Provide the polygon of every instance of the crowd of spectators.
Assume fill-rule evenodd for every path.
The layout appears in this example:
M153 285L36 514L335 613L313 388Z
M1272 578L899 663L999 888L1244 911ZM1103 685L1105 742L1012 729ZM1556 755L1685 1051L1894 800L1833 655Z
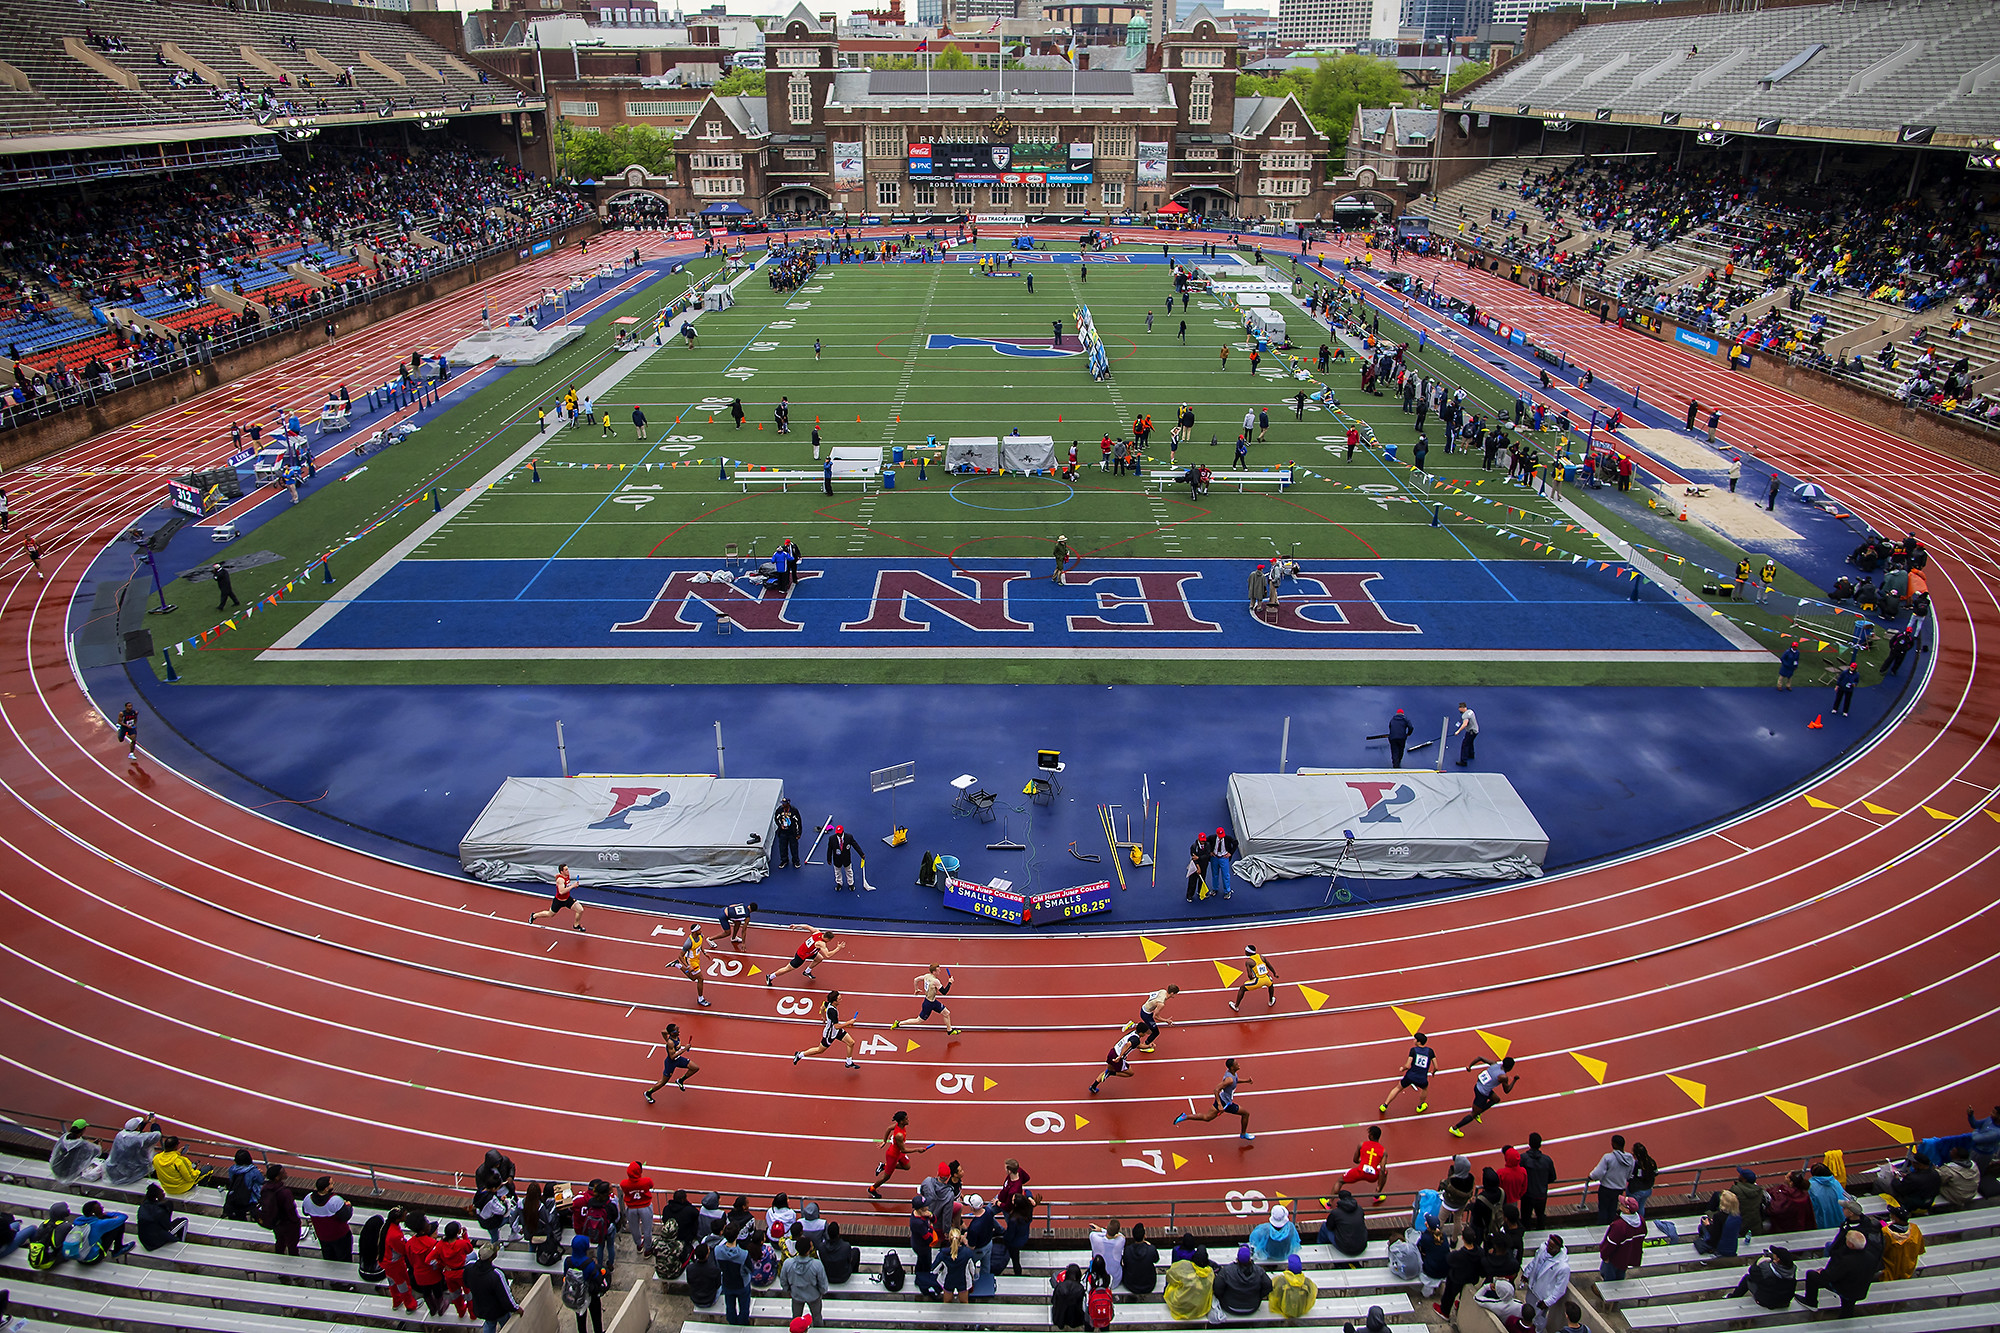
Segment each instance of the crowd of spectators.
M224 1216L261 1222L279 1253L296 1254L308 1228L326 1259L358 1263L363 1280L383 1283L395 1309L504 1318L513 1298L489 1270L501 1244L524 1241L578 1293L596 1319L623 1233L660 1279L682 1278L697 1310L722 1300L727 1323L751 1324L753 1296L778 1297L819 1326L824 1297L868 1267L886 1291L901 1291L907 1277L920 1298L960 1303L996 1295L995 1276L1020 1265L1040 1204L1029 1173L1009 1157L989 1198L969 1188L955 1159L923 1177L908 1205L907 1242L887 1246L873 1265L817 1202L778 1191L766 1203L658 1187L641 1162L580 1187L521 1179L507 1155L490 1149L472 1174L469 1227L396 1207L354 1229L355 1212L322 1176L306 1194L241 1148L224 1177L202 1170L153 1116L136 1115L102 1149L78 1119L50 1147L54 1180L146 1188L136 1242L153 1250L185 1234L172 1202L204 1186L222 1190ZM1487 1167L1458 1154L1436 1187L1419 1190L1385 1252L1390 1276L1416 1284L1447 1320L1469 1298L1513 1333L1581 1329L1572 1276L1618 1281L1637 1265L1649 1236L1678 1244L1681 1230L1655 1207L1662 1169L1642 1145L1614 1134L1593 1167L1566 1173L1534 1134L1525 1153L1505 1145ZM1910 1278L1926 1246L1918 1218L1999 1198L2000 1107L1989 1117L1967 1109L1967 1131L1913 1143L1902 1158L1851 1173L1840 1152L1765 1181L1748 1165L1697 1199L1690 1245L1703 1262L1751 1260L1734 1291L1776 1310L1833 1296L1847 1315L1875 1283ZM1144 1225L1102 1221L1088 1231L1088 1261L1068 1264L1049 1281L1050 1324L1058 1329L1108 1326L1112 1294L1160 1295L1175 1319L1219 1321L1268 1311L1291 1323L1311 1311L1319 1289L1301 1259L1307 1244L1328 1245L1334 1263L1362 1261L1371 1244L1359 1198L1332 1182L1327 1216L1309 1240L1287 1206L1276 1205L1245 1234L1209 1235L1184 1227L1153 1241ZM0 1222L0 1251L40 1242L33 1267L63 1262L47 1245L75 1233L110 1252L124 1245L124 1216L92 1203L81 1220L52 1211L46 1223ZM1552 1196L1579 1186L1596 1216L1567 1215L1545 1236ZM1792 1250L1788 1237L1819 1228L1833 1239ZM1368 1329L1387 1333L1379 1308L1367 1316ZM1887 1214L1870 1215L1863 1199L1881 1197ZM1770 1237L1761 1257L1749 1247Z
M136 182L91 199L54 191L24 196L0 223L0 263L8 274L0 299L22 322L6 349L17 368L5 399L8 417L51 410L89 390L102 390L117 372L207 358L220 342L259 330L266 320L257 305L285 325L317 318L321 309L352 300L376 285L404 282L425 272L589 216L585 204L518 167L449 144L412 151L399 148L321 149L302 160ZM130 319L86 332L111 335L112 347L95 346L87 358L28 351L20 346L63 293L71 304L114 307L171 297L197 307L212 284L258 303L235 313L215 308L166 334ZM272 280L274 255L317 271L340 270L330 286ZM315 242L337 253L332 255L301 249ZM433 244L409 240L420 230Z
M1941 178L1915 198L1907 198L1908 165L1892 158L1874 170L1846 170L1815 182L1815 163L1802 151L1762 156L1754 173L1739 175L1733 154L1702 161L1658 157L1637 161L1580 159L1502 184L1522 205L1467 227L1493 246L1566 279L1604 279L1620 251L1619 238L1651 251L1729 219L1730 277L1688 297L1677 315L1717 314L1774 286L1797 283L1811 290L1847 290L1920 310L1948 301L1963 315L1989 315L1999 297L2000 251L1991 237L1986 212L1990 188L1965 175ZM1642 295L1656 280L1627 275L1628 296ZM1541 219L1545 234L1533 237L1528 217Z

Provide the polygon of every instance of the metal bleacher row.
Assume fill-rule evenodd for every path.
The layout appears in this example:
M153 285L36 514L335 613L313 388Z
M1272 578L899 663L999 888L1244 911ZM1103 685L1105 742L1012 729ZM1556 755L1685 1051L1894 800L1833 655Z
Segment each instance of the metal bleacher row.
M463 1324L457 1319L392 1314L383 1287L360 1280L356 1264L319 1258L309 1229L301 1256L278 1256L261 1226L220 1218L219 1191L202 1187L175 1204L191 1222L187 1240L152 1252L141 1248L91 1266L68 1262L45 1274L27 1269L24 1250L0 1260L0 1286L12 1289L11 1312L56 1325L208 1333L299 1333ZM1617 1283L1597 1280L1595 1246L1603 1228L1583 1217L1552 1228L1570 1244L1574 1298L1586 1307L1592 1333L1773 1328L1809 1317L1803 1305L1771 1312L1731 1293L1746 1264L1774 1242L1790 1247L1803 1277L1835 1233L1826 1229L1744 1238L1740 1259L1704 1259L1687 1239L1649 1243L1642 1265ZM1927 1333L2000 1327L2000 1207L1986 1205L1917 1218L1928 1246L1912 1278L1875 1284L1854 1319L1821 1321L1833 1333ZM1072 1241L1024 1251L1021 1276L999 1275L994 1294L969 1305L934 1303L910 1287L891 1294L876 1279L885 1247L870 1237L852 1237L858 1249L855 1275L829 1292L824 1322L857 1333L903 1333L914 1328L1002 1330L1049 1327L1049 1280L1071 1262L1087 1268L1090 1251ZM1417 1333L1432 1320L1420 1283L1395 1279L1386 1266L1388 1240L1375 1238L1361 1256L1351 1260L1309 1241L1301 1257L1320 1294L1301 1326L1331 1329L1360 1324L1378 1306L1392 1329ZM94 1185L60 1188L38 1158L0 1158L0 1210L39 1220L58 1199L76 1207L93 1196L115 1211L134 1213L143 1190ZM684 1280L657 1280L622 1239L620 1278L605 1302L606 1324L616 1333L644 1330L655 1297L687 1296ZM521 1327L555 1329L554 1293L524 1245L504 1246L498 1265L530 1312ZM1144 1330L1184 1327L1169 1315L1158 1292L1142 1296L1119 1290L1115 1327ZM783 1288L775 1283L752 1293L752 1323L782 1327L792 1313ZM720 1303L680 1315L685 1333L723 1333L728 1327ZM1490 1333L1490 1319L1466 1297L1457 1310L1460 1333ZM1214 1263L1229 1263L1240 1235L1208 1234ZM1262 1311L1222 1322L1263 1327L1282 1322ZM356 1231L380 1208L353 1196ZM1173 1238L1160 1234L1162 1286ZM1863 1206L1879 1218L1884 1201L1869 1196ZM1536 1229L1525 1240L1537 1248L1549 1232Z
M2000 10L1994 0L1870 0L1866 3L1769 9L1745 9L1639 22L1592 22L1480 86L1472 101L1483 104L1646 112L1672 107L1690 118L1739 119L1769 117L1816 125L1873 127L1924 124L1959 133L1990 134L2000 122L2000 77L1995 77L1992 35ZM1825 48L1789 76L1767 83L1766 78L1815 45Z
M203 87L175 88L170 80L181 65L156 59L168 43L221 78L233 90L239 77L252 91L278 84L274 68L290 81L279 92L307 110L322 96L339 112L350 112L357 97L372 109L388 99L404 109L413 97L420 107L514 104L517 88L498 79L482 84L477 72L405 24L364 17L235 11L220 6L147 0L96 0L84 7L67 0L15 0L8 23L0 26L0 58L28 76L30 92L0 84L0 137L143 125L227 122L244 118ZM138 89L123 87L75 58L65 48L65 38L84 39L86 31L123 41L125 52L94 50L97 57L136 77ZM354 87L336 86L338 75L351 67Z

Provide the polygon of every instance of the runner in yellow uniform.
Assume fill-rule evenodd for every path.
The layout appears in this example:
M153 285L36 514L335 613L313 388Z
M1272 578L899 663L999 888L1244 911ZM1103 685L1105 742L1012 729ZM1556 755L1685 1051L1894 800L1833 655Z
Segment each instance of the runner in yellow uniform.
M1275 970L1253 945L1246 944L1245 949L1246 958L1245 973L1236 995L1230 1003L1231 1010L1238 1010L1239 1005L1249 990L1260 988L1267 989L1267 1008L1276 1005L1275 983L1278 978Z
M682 947L676 964L683 974L696 984L698 1004L702 1007L710 1007L710 1002L705 998L703 976L707 941L699 925L691 924L687 938Z

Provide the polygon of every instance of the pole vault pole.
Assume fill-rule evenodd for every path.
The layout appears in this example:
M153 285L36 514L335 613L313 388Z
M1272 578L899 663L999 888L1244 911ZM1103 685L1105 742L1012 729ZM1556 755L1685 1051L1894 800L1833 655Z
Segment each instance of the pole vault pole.
M1445 752L1450 726L1450 720L1448 715L1441 724L1441 730L1439 739L1436 772L1441 774L1445 765Z

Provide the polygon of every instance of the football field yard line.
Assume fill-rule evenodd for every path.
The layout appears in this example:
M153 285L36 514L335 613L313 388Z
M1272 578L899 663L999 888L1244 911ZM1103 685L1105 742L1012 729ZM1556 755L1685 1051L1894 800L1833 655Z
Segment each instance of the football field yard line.
M403 559L413 554L522 464L532 458L542 444L565 428L560 421L537 434L438 512L422 522L401 541L347 583L342 596L322 602L258 656L261 661L270 653L296 649ZM593 399L612 388L663 348L643 341L585 386ZM676 318L668 330L669 341L675 330L701 312L691 311ZM736 279L735 286L756 271L754 267Z

